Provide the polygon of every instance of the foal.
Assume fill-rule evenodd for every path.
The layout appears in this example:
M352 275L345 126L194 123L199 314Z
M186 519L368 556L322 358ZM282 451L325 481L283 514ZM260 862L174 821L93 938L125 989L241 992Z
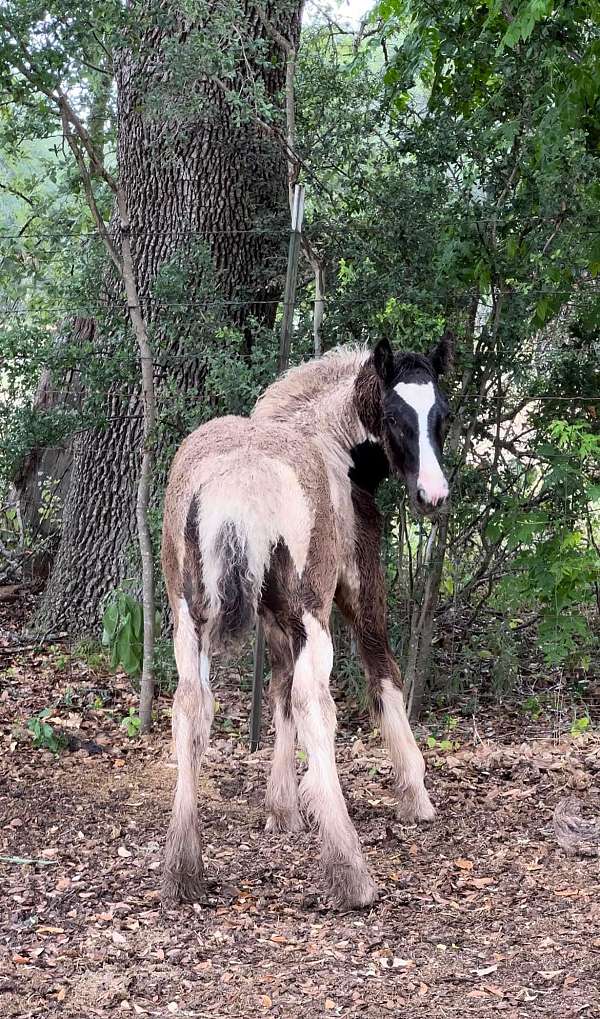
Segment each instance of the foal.
M163 887L164 901L194 900L202 895L204 879L197 802L198 769L209 738L214 703L209 682L211 653L229 648L261 617L264 624L272 669L271 690L276 734L273 761L266 794L267 831L293 831L303 827L300 802L319 827L325 876L335 903L362 907L376 899L377 889L367 867L342 794L334 757L335 709L328 685L334 655L328 622L334 600L354 629L367 678L371 704L393 762L400 818L430 820L435 813L424 785L424 762L406 718L399 671L387 638L385 582L380 562L381 519L373 497L380 482L390 471L403 476L413 508L421 515L435 514L448 498L448 486L441 467L443 438L449 407L437 383L451 356L451 339L447 334L428 357L411 353L394 354L385 340L373 351L344 347L290 371L266 390L250 418L227 416L204 424L184 441L174 460L165 499L162 561L174 622L174 642L179 681L173 708L173 732L178 764L178 777L167 845ZM298 791L295 763L295 734L307 753L308 767Z

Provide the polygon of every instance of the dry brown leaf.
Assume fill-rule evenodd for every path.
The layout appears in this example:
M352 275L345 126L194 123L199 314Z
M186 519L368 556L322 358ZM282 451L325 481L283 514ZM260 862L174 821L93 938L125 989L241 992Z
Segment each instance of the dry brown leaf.
M468 871L472 870L474 865L472 860L465 858L458 858L454 861L454 865L458 868L462 870Z
M325 1009L330 1010L335 1008L335 1002L330 998L326 998L325 1001L324 1005Z
M467 885L472 886L479 889L487 887L495 883L495 879L490 877L483 877L479 878L473 877L474 878L469 878L466 882Z

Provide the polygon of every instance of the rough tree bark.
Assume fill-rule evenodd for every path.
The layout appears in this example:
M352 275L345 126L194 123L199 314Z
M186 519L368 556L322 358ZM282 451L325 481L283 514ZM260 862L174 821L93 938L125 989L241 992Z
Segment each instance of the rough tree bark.
M131 244L142 313L167 354L168 370L161 374L160 385L174 381L179 389L201 389L203 368L202 350L197 358L182 357L182 336L161 335L161 307L152 297L152 286L161 267L200 238L208 244L219 283L218 299L235 302L228 318L242 328L253 318L272 325L276 306L264 302L280 296L280 278L276 273L265 283L265 267L284 268L285 262L277 263L279 243L276 230L256 230L260 223L286 213L286 160L279 142L254 119L246 118L240 123L221 84L198 77L197 90L203 101L201 114L183 121L146 111L144 98L157 82L163 87L169 73L164 55L165 29L157 26L149 32L140 58L124 50L117 66L118 112L118 174L130 215ZM135 391L124 397L118 383L108 397L108 428L75 437L70 485L64 509L61 541L38 616L38 624L47 628L67 627L73 633L97 628L101 598L123 580L128 568L128 554L135 544L136 512L135 498L141 434L140 393ZM269 2L260 11L290 37L297 40L302 2L290 6ZM262 78L267 96L276 102L285 81L285 62L280 60L253 70ZM248 39L269 38L254 6L248 4L244 29ZM188 309L181 309L181 323L194 314L193 294ZM121 282L114 280L115 293Z

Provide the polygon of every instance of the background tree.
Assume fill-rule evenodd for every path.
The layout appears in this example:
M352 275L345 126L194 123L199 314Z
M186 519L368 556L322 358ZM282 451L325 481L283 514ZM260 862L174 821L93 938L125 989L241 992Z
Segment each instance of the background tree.
M44 89L53 86L64 91L76 77L78 67L91 65L89 45L107 52L114 72L116 93L116 167L130 221L131 249L142 316L148 327L154 349L162 353L158 393L172 414L174 393L200 400L207 357L206 320L210 320L210 333L228 323L243 337L243 353L249 355L256 329L272 323L279 289L280 218L285 208L285 158L277 137L277 106L285 69L254 7L201 4L183 16L176 6L148 6L135 12L135 21L119 8L73 9L42 20L41 11L15 3L3 16L5 81L15 101L40 104L49 132L56 130L56 109L44 106ZM41 625L79 630L96 625L101 598L128 575L135 530L135 493L141 421L138 398L128 378L109 386L101 428L83 430L74 440L70 482L64 509L61 540L39 614ZM109 270L97 295L92 342L78 349L80 363L88 356L110 358L130 341L119 285ZM294 37L299 27L299 5L265 6L265 14ZM89 97L77 96L82 116ZM22 64L21 48L30 56L29 64Z

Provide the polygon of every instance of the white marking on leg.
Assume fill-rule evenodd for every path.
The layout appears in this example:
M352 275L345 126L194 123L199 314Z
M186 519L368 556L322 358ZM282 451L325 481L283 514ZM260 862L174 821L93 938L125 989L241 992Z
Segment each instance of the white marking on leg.
M407 716L402 693L391 680L386 678L381 683L381 728L382 736L389 750L397 783L397 792L400 802L400 810L405 816L407 820L420 818L426 820L432 819L435 813L424 784L425 765L423 757L412 732Z
M202 873L201 842L197 808L197 786L200 761L208 742L214 712L213 699L208 682L209 655L205 653L199 655L198 636L185 599L181 599L179 605L178 623L174 641L175 656L179 675L179 681L173 705L172 729L178 768L177 781L168 836L165 863L165 897L192 898L198 895Z
M175 657L180 680L184 678L190 680L199 676L199 668L198 641L195 626L190 613L187 601L182 597L179 602L179 607L177 631L174 640Z
M268 815L266 831L293 830L301 830L303 825L298 806L298 784L295 760L295 741L296 729L292 718L287 716L279 698L274 707L275 743L271 770L267 786L266 805Z
M350 820L339 781L335 759L334 740L336 725L335 706L329 690L329 678L333 661L333 647L330 636L311 614L304 612L303 621L307 636L306 643L296 662L292 690L292 703L299 739L308 754L308 769L300 788L308 810L317 822L323 845L323 863L334 886L334 893L340 901L351 902L356 905L371 902L377 893L364 862L357 834Z
M418 426L419 460L419 471L417 485L422 490L427 501L434 505L447 497L449 491L447 482L429 438L428 425L428 415L435 402L435 389L432 381L425 383L400 383L393 388L399 397L413 409L417 415Z
M210 689L209 679L210 675L210 658L206 653L202 652L200 655L200 680L203 685L204 686Z

